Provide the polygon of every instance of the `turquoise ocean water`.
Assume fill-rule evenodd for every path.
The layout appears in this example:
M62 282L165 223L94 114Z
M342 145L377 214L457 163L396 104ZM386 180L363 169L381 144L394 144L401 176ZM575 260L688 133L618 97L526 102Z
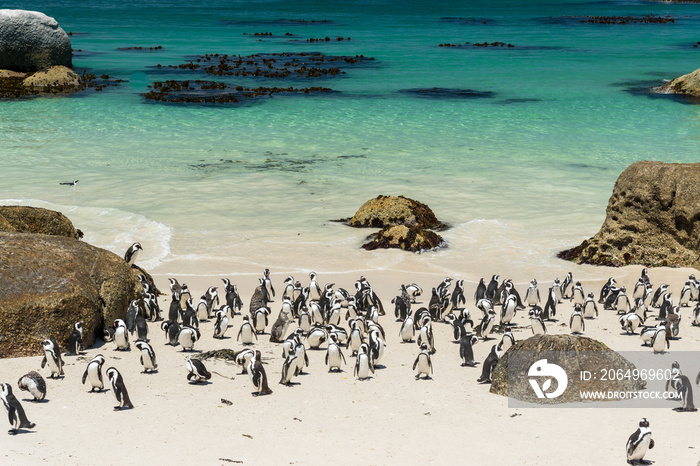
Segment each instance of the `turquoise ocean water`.
M63 211L85 232L87 241L121 254L135 240L144 245L140 263L158 273L226 273L310 269L340 271L352 268L423 267L427 270L482 276L493 271L561 267L554 253L594 234L604 219L606 203L619 172L636 160L700 161L700 106L669 97L651 97L645 90L700 66L700 5L629 1L375 1L353 2L291 1L105 1L7 1L2 7L39 10L55 18L71 36L75 68L124 80L120 85L79 96L0 101L0 203L42 206ZM341 76L306 80L225 79L244 86L325 86L338 92L330 94L264 98L243 105L165 104L146 101L142 96L150 82L168 79L216 79L206 75L155 66L180 64L205 53L241 54L318 52L329 55L363 55L374 60L347 67ZM368 253L357 248L367 233L328 220L351 216L364 201L379 194L403 194L429 204L452 228L444 233L449 249L417 256L385 251ZM675 22L603 25L582 23L573 15L640 16L671 16ZM485 92L480 98L466 98L453 91L420 96L406 90L437 88ZM443 43L485 42L508 42L515 47L438 47ZM351 40L308 43L306 38L351 37ZM122 50L118 48L158 46L158 50ZM58 183L79 178L74 189Z

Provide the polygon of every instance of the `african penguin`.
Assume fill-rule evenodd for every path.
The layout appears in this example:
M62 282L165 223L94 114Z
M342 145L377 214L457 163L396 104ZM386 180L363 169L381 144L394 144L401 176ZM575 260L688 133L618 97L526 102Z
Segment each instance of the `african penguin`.
M130 399L126 388L122 376L116 368L112 367L107 369L106 374L109 380L112 390L119 405L114 407L115 410L120 410L124 408L133 408L133 405Z
M19 429L31 429L35 427L35 424L29 421L20 402L13 394L10 384L2 383L0 386L0 399L7 412L9 422L12 428L7 432L12 435L16 435L19 431Z
M357 353L353 375L357 377L360 380L365 380L369 378L369 372L374 373L374 368L371 360L369 354L369 347L366 343L362 343L359 348Z
M124 258L128 265L133 266L139 253L142 249L141 243L135 242L129 247L125 253Z
M249 317L246 315L243 316L243 321L237 335L237 341L241 340L243 345L253 345L253 338L257 339L257 334L249 321Z
M37 371L31 371L21 377L18 381L18 386L20 390L27 391L34 397L32 401L41 401L45 399L46 395L46 383L42 376Z
M644 464L643 459L649 449L654 449L654 441L651 437L651 431L649 427L649 421L644 417L639 423L639 427L629 438L626 444L626 454L628 464Z
M145 341L139 340L134 343L138 350L139 349L141 353L140 358L140 362L144 369L144 373L152 372L157 370L156 356L154 351L151 345Z
M114 336L115 348L116 350L125 351L130 349L130 346L128 336L128 332L126 324L122 319L116 319L114 322L115 333Z
M460 340L460 344L459 353L462 360L462 367L468 366L472 367L476 365L476 361L474 360L473 349L473 345L477 344L478 340L478 336L471 334L465 333L461 334Z
M82 377L82 385L89 379L91 386L90 392L94 392L97 388L98 392L104 389L104 385L102 375L102 367L105 361L104 355L98 354L88 364Z
M425 379L430 379L430 376L433 372L433 368L427 343L422 343L420 347L420 351L413 365L413 370L417 372L415 376L417 381L423 374Z
M191 358L186 361L186 367L189 372L187 376L187 380L191 382L189 383L196 384L202 381L211 379L211 374L206 368L202 361L196 358Z
M44 350L44 356L41 363L42 370L47 364L51 372L50 378L56 378L64 375L63 367L64 363L61 357L59 345L54 338L52 337L41 342Z
M73 330L69 338L67 351L65 355L80 355L84 349L82 337L83 326L84 322L80 321L74 324Z
M329 372L332 372L335 368L338 372L342 372L341 363L346 364L345 358L340 347L337 335L335 332L329 334L329 341L325 359L325 363L329 368Z

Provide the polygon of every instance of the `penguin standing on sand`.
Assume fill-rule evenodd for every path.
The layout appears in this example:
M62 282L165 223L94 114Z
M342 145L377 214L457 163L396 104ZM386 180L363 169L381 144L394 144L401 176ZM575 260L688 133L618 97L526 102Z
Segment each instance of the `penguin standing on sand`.
M46 395L46 383L42 376L37 371L32 371L22 376L18 381L18 387L22 390L27 391L34 397L32 401L41 401L45 399Z
M585 318L592 319L598 316L598 311L593 292L589 292L583 304L583 314Z
M202 361L196 358L192 358L186 361L186 367L189 372L187 376L187 380L191 383L196 384L204 380L208 380L211 378L211 374L206 368Z
M460 343L459 354L462 361L461 367L469 366L474 367L476 364L473 353L473 345L477 344L478 340L478 336L471 334L467 334L466 332L461 335L460 339Z
M491 351L484 362L482 368L482 372L481 376L477 380L477 382L482 383L491 383L491 379L493 371L500 357L501 352L497 345L493 345Z
M651 307L660 308L662 303L663 296L667 292L668 288L668 284L661 284L654 293L651 302Z
M649 421L644 417L639 423L639 427L629 438L626 445L627 464L648 464L642 460L647 452L649 450L654 448L654 441L651 437L651 431L649 427Z
M584 305L586 298L581 282L576 282L571 290L570 298L571 302L575 305L577 304Z
M161 328L165 333L166 337L168 338L168 342L166 344L173 346L178 346L178 336L181 329L179 325L176 321L172 321L168 320L161 323Z
M540 301L540 297L539 290L537 286L537 280L533 278L530 283L525 296L525 301L528 305L532 306L539 305Z
M496 318L495 309L488 309L488 314L484 317L479 325L476 330L476 335L484 340L488 340L489 335L494 327Z
M211 319L212 313L215 305L219 305L218 287L210 286L205 293L204 296L206 303L207 319Z
M256 387L257 391L253 393L254 396L258 396L262 394L271 394L273 390L269 389L267 376L263 366L261 352L257 350L249 365L249 373L254 386Z
M16 435L19 431L19 429L31 429L35 427L35 424L29 421L20 402L13 394L10 384L2 383L0 386L0 399L8 415L9 424L13 427L7 432L12 435Z
M329 368L329 372L332 372L335 368L338 372L342 372L341 363L346 364L345 358L341 350L336 333L330 333L328 346L325 361Z
M141 353L140 357L140 361L144 369L144 373L152 372L157 370L156 356L154 351L150 344L144 341L139 340L135 342L135 346L139 349Z
M485 297L495 303L495 300L498 299L497 292L499 285L498 280L499 276L498 274L494 274L491 279L486 289L486 295Z
M135 242L128 248L124 255L124 259L129 266L133 266L139 253L143 249L140 243Z
M105 361L104 355L98 354L88 364L82 378L82 384L85 384L86 380L89 378L91 386L90 392L94 392L96 388L98 392L104 389L104 385L102 375L102 367Z
M666 317L671 311L673 307L673 301L671 293L664 293L661 304L659 314L659 319L662 320L666 319Z
M654 333L650 343L650 345L655 353L660 353L664 352L666 348L670 349L670 343L667 337L667 330L665 326L659 326Z
M572 295L572 290L569 289L570 286L573 286L573 277L571 272L568 272L566 276L561 285L562 298L567 299L571 299Z
M606 299L607 299L609 293L612 288L616 287L616 280L612 277L608 279L608 280L603 286L600 293L598 303L603 304L604 304Z
M370 371L374 374L374 367L370 358L369 351L369 347L366 343L362 343L358 351L355 364L354 371L353 375L358 377L359 380L366 380L369 376Z
M619 321L623 330L630 334L635 334L638 327L644 323L640 318L639 315L634 312L629 313L619 317Z
M148 327L147 322L144 316L141 308L139 308L137 314L135 318L135 324L137 336L137 340L148 341Z
M541 316L541 307L532 307L529 312L529 316L533 333L533 335L547 335L547 330L544 321Z
M585 332L585 324L582 312L582 305L576 304L571 315L569 324L571 333L574 334L581 334Z
M47 364L51 372L50 378L56 378L64 375L63 367L64 363L61 357L59 345L54 338L52 337L43 341L42 344L44 351L44 356L41 363L42 370Z
M430 379L430 376L433 372L433 368L427 343L423 343L420 347L420 351L413 365L413 370L418 370L415 376L417 381L421 375L425 375L424 379Z
M219 339L223 339L224 335L228 328L228 324L229 320L227 314L227 310L223 308L216 311L215 315L216 317L216 321L214 327L214 332L213 337Z
M69 338L68 346L66 355L77 355L81 354L84 348L82 337L83 326L84 322L80 321L76 323L75 322L73 330Z
M201 335L200 331L198 329L190 327L182 327L178 336L178 343L182 346L183 350L181 351L194 351L194 343L200 339Z
M121 351L125 351L130 349L130 344L128 338L128 333L126 323L121 319L116 319L114 322L115 333L114 336L114 341L116 345L115 349Z
M289 351L285 360L283 363L281 374L281 378L279 383L288 386L292 385L291 381L292 377L297 375L298 364L297 359L297 354L295 349L291 348Z
M249 345L253 344L253 338L257 339L257 334L251 324L247 315L244 315L242 324L237 335L237 341L241 340L243 345Z
M264 268L263 278L263 282L267 292L267 295L270 296L274 297L275 295L275 291L270 278L270 270L266 268L265 270ZM271 298L270 301L274 301Z
M556 292L554 287L549 288L548 298L543 312L540 317L544 320L552 320L556 313L556 306L559 301L558 300Z
M225 286L225 299L226 303L231 309L231 317L233 317L234 310L240 311L243 305L243 304L235 284L232 284L228 278L223 278L222 280Z
M109 380L113 393L119 405L114 407L115 410L120 410L124 408L133 408L133 405L130 399L122 377L118 370L113 367L107 368L106 374Z
M273 324L270 331L270 342L282 342L285 334L289 326L290 321L289 317L289 313L283 308L280 312L277 319ZM289 308L291 311L291 306Z
M479 301L480 299L484 299L486 296L486 285L484 281L483 277L482 277L479 282L475 291L474 297L475 303Z

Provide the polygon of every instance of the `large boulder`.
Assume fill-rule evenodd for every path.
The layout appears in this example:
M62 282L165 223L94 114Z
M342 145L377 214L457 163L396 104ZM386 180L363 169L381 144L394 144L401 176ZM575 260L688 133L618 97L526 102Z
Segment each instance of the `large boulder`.
M624 377L628 370L630 374L636 369L635 365L602 343L587 337L568 335L535 335L514 345L508 349L498 362L493 372L490 392L525 402L544 404L554 404L584 401L581 397L580 392L626 392L645 389L646 382L640 378ZM558 365L567 376L560 380L556 371L547 373L547 365ZM537 381L544 395L549 394L556 396L539 398L533 388L530 379ZM602 369L616 372L621 369L622 377L603 377L599 375ZM555 394L563 379L566 388L560 395ZM544 368L540 375L552 377L549 383L544 379L540 380L538 369ZM588 371L590 376L582 376L582 371ZM546 359L545 364L535 364Z
M27 206L0 206L0 231L8 232L31 233L64 236L77 239L82 236L82 232L76 229L70 220L61 213L47 209Z
M360 227L381 228L393 225L419 226L423 228L438 229L443 229L447 226L438 220L433 211L426 205L415 200L401 196L388 196L380 195L365 202L348 222L351 227Z
M692 72L674 79L656 88L656 92L667 94L678 94L687 95L700 98L700 68Z
M672 266L700 268L700 163L683 164L643 161L633 164L623 171L616 182L606 210L606 217L598 233L578 246L560 253L559 257L581 263L615 266L638 264L649 266Z
M0 232L0 340L0 357L40 354L42 339L53 336L65 348L74 323L80 320L85 321L83 337L86 347L91 346L104 327L112 324L115 318L123 318L131 300L140 297L143 289L133 269L119 256L70 237L27 233Z
M371 235L372 240L362 245L363 248L368 250L396 248L412 252L419 252L445 246L443 238L438 234L430 230L423 229L418 226L394 225L396 226L387 226L374 235Z
M56 65L72 67L72 52L70 38L55 19L36 11L0 9L0 69L7 69L17 71L36 71L40 69Z

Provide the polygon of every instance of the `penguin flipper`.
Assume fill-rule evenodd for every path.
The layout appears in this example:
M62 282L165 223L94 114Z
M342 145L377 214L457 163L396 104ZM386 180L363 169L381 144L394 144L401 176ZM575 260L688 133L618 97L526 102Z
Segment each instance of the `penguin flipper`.
M82 384L85 384L88 374L88 372L87 367L82 377Z
M43 369L45 366L47 362L47 357L45 353L41 363L41 368Z
M347 365L347 363L343 353L342 354L342 350L341 352L339 347L339 353L341 358L343 362L343 363Z
M16 413L15 407L10 403L6 402L4 399L2 400L6 410L7 410L9 423L12 425L14 425Z
M417 365L420 358L420 353L419 355L414 362L413 366L412 367L413 370L415 370Z
M696 385L700 385L700 372L698 372L698 375L696 377Z

